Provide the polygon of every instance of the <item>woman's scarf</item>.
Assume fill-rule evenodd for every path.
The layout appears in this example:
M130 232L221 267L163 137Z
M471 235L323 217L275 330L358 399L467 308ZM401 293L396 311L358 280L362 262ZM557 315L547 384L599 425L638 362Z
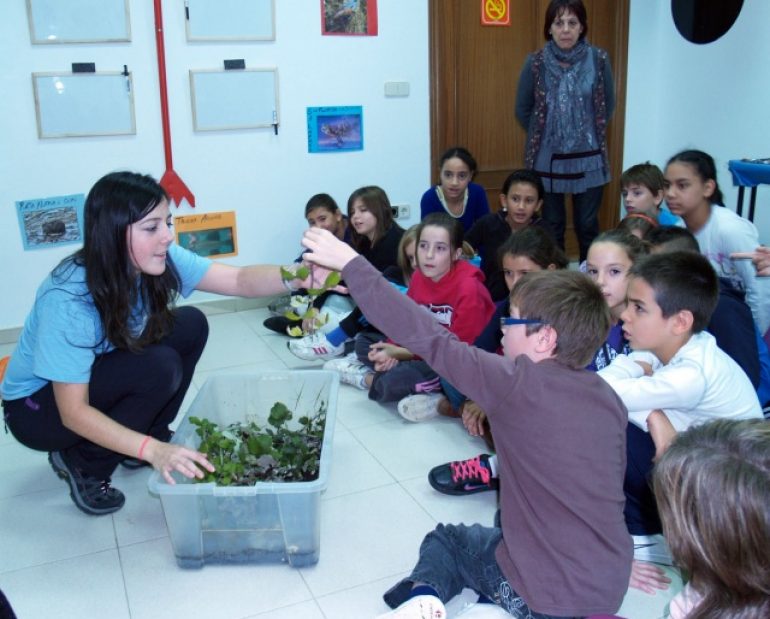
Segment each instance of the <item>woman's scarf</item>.
M556 145L561 152L573 152L585 134L592 119L587 118L586 107L581 101L580 80L589 58L589 46L584 39L568 50L562 50L552 40L548 41L543 50L543 60L545 69L546 101L549 112L546 117L545 142ZM563 67L561 63L568 65Z

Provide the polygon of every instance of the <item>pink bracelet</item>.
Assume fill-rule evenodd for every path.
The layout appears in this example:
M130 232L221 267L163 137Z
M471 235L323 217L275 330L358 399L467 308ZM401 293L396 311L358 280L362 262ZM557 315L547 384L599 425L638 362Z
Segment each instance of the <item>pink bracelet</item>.
M137 456L139 460L143 460L143 452L145 448L151 437L148 434L143 440L139 447Z

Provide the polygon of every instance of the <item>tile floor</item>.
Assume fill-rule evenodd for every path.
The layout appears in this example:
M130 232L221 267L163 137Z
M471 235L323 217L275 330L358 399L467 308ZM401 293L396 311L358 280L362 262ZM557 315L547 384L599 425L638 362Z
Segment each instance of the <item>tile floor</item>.
M90 517L76 510L62 481L50 469L45 454L28 450L0 430L0 588L6 593L20 619L158 618L275 619L369 619L386 610L380 594L410 569L423 536L439 522L492 523L496 499L491 493L459 498L440 495L429 487L425 474L434 465L450 459L470 457L483 450L482 441L469 437L456 420L442 419L413 425L399 419L394 406L383 407L368 400L365 393L344 385L340 387L330 483L322 498L320 562L315 566L296 570L285 565L207 566L198 571L177 568L159 500L147 492L148 471L117 470L113 482L128 496L124 509L107 517ZM206 378L218 372L321 366L300 361L286 349L286 338L265 329L262 325L267 309L228 311L207 306L212 333L183 408L187 407ZM629 619L655 619L663 616L670 595L682 585L679 581L671 591L651 596L631 590L618 614ZM450 617L456 616L473 599L469 592L449 604ZM0 357L11 352L13 345L0 344Z

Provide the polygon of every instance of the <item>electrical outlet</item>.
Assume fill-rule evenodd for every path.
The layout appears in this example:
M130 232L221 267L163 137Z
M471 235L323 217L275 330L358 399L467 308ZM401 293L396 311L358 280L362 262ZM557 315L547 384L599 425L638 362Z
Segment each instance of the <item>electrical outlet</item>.
M402 204L400 205L392 205L391 208L394 219L408 219L410 216L410 206L406 204Z

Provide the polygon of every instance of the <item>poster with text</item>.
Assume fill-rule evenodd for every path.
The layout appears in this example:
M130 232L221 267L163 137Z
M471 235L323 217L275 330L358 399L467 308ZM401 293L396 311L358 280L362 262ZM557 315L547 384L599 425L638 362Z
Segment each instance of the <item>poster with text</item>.
M176 241L178 245L204 257L219 258L237 255L237 230L234 210L227 212L216 212L174 217L174 222Z
M85 199L85 194L66 195L16 201L16 207L23 245L25 250L41 249L61 245L83 243L83 210Z

